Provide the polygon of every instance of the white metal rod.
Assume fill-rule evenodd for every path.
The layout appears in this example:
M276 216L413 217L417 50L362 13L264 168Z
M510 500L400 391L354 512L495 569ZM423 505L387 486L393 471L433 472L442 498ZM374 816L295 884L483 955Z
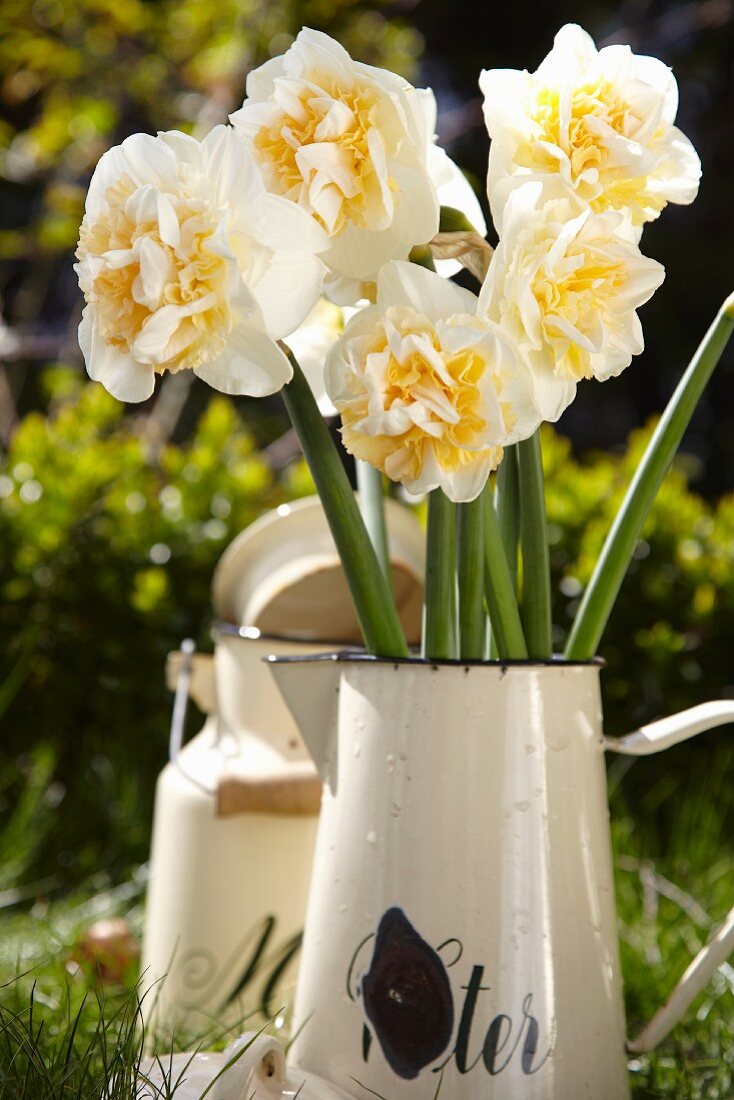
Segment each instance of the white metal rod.
M718 932L698 953L685 972L668 999L636 1039L628 1043L629 1053L647 1053L659 1044L670 1032L696 997L705 987L715 972L734 952L734 907Z

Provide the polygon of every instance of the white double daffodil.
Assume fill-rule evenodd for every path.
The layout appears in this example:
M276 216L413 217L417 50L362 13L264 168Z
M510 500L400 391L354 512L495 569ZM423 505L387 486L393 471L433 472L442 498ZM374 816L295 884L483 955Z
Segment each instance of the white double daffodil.
M485 231L481 212L468 184L444 152L434 144L436 105L432 91L415 88L396 74L354 61L343 47L322 32L303 29L285 54L272 59L248 75L245 102L230 120L250 143L267 189L303 208L328 235L330 244L322 258L331 272L327 284L330 297L341 304L352 304L362 297L384 263L406 258L413 246L428 243L438 231L442 191L469 216L481 233Z
M320 294L325 269L318 255L329 245L327 235L303 210L282 198L267 193L246 144L230 127L218 126L201 142L176 131L153 137L138 133L102 156L91 181L79 241L76 270L87 302L78 334L89 374L122 401L142 401L153 393L155 375L189 368L218 391L259 396L277 391L292 376L289 361L274 341L290 334L311 311Z
M578 381L589 377L604 380L619 373L644 349L642 331L636 309L649 299L664 279L664 266L640 253L633 230L620 213L595 214L588 208L580 212L572 199L545 200L541 182L528 182L510 195L505 212L502 236L480 295L479 315L496 322L530 369L533 399L544 420L555 421L574 398Z
M668 202L688 204L697 194L701 172L700 161L691 143L674 124L678 106L678 88L671 70L656 58L635 55L627 45L612 45L598 51L588 33L570 23L558 32L553 48L535 72L496 68L482 73L480 80L486 125L492 140L489 160L488 189L493 220L500 235L504 232L504 210L509 192L528 179L540 180L550 197L563 191L598 213L617 210L626 214L639 233L644 223L656 218Z
M477 296L434 273L407 262L391 262L381 269L377 285L377 302L355 315L330 353L326 369L327 393L342 417L342 438L345 448L357 458L365 460L417 495L439 487L454 501L470 501L479 495L490 473L501 460L504 446L531 435L541 419L531 400L529 374L495 324L477 318Z

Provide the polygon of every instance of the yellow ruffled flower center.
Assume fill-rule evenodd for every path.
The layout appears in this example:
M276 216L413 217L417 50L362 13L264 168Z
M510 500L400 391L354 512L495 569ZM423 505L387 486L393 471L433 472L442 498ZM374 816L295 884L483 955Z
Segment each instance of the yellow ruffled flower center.
M627 268L623 260L605 256L603 249L594 249L579 243L570 246L562 260L550 271L544 266L540 268L532 283L532 292L540 310L545 341L559 352L554 370L557 375L576 381L593 377L589 350L567 336L569 327L583 336L593 332L600 324L608 322L615 310L610 309L628 275Z
M375 414L374 397L366 386L349 403L341 404L342 436L346 449L356 457L365 460L395 480L418 480L430 452L444 471L454 473L471 463L489 460L493 469L502 461L502 446L485 447L480 441L486 438L487 423L483 414L480 383L488 367L487 362L474 347L452 355L445 352L435 331L426 323L418 331L442 363L439 371L433 356L417 350L399 359L390 351L387 334L382 331L369 349L367 357L387 358L381 385L381 411L388 415L397 410L410 421L402 432L392 434L366 431L366 424Z
M629 136L630 131L643 121L635 116L633 106L621 97L613 82L601 78L575 88L571 97L567 117L562 109L561 90L545 86L538 90L531 112L531 118L535 125L534 139L522 142L514 158L519 166L546 173L559 171L559 159L538 143L546 143L562 150L567 156L570 167L571 181L595 212L630 207L635 224L641 224L644 220L634 201L644 193L644 206L660 211L665 205L665 199L647 192L647 176L630 177L627 172L616 169L606 137L594 124L599 121L621 136ZM584 179L584 173L594 174L594 169L598 175L594 180ZM600 178L604 182L601 192L598 183ZM662 135L662 129L652 140Z
M180 243L176 248L163 241L156 217L133 218L135 185L129 177L123 177L105 191L105 213L93 222L83 221L76 256L90 274L81 282L87 302L96 306L96 329L107 343L133 355L135 343L160 308L167 306L178 307L180 314L154 366L158 373L195 367L220 355L232 322L223 288L227 273L227 261L209 248L215 229L206 216L201 200L176 198L174 202L180 231Z
M261 127L254 136L253 145L255 156L266 177L269 189L307 207L330 236L337 238L349 224L359 228L374 228L375 207L383 205L383 187L387 187L392 194L398 189L391 177L381 178L369 144L369 132L375 129L379 107L377 94L371 87L356 84L345 87L330 74L312 74L292 98L289 109L284 109L275 122ZM299 157L300 151L313 146L328 146L328 158L321 169L317 160ZM325 188L328 192L328 201L321 205ZM385 139L384 128L380 133L380 141Z

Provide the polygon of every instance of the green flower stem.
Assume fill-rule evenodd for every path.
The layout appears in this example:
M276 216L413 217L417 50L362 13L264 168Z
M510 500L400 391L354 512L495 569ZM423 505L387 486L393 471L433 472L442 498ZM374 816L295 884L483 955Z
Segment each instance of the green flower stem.
M483 500L481 495L473 501L458 506L458 575L460 658L468 660L482 660L485 653L485 641L486 621L484 603Z
M390 585L392 585L392 576L390 562L388 536L385 512L383 486L381 473L367 462L356 459L356 474L360 511L380 565Z
M531 658L546 659L552 655L550 572L540 436L538 432L518 444L519 487L520 499L520 536L523 559L523 586L522 617L528 654Z
M516 590L517 583L518 547L520 527L520 511L517 450L515 445L505 448L504 455L496 476L495 505L502 541L513 586Z
M488 483L482 496L484 534L485 592L492 629L492 641L499 659L527 659L528 653L516 598L515 584L508 562L499 519Z
M456 506L446 496L441 489L435 489L428 496L427 546L423 646L423 656L433 660L452 659L457 656L456 635Z
M575 618L565 652L568 660L586 660L594 656L611 612L644 524L662 482L670 466L699 399L734 329L734 294L723 305L700 345L674 392L647 447L609 532Z
M284 402L311 472L345 572L368 652L376 655L402 657L409 654L392 595L359 511L358 505L343 466L335 443L319 410L311 390L294 356L288 352L293 369L293 378L282 390Z

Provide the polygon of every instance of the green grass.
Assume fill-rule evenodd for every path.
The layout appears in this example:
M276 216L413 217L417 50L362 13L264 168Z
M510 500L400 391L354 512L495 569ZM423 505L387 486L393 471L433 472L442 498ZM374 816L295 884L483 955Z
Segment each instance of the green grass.
M31 909L6 904L14 898L6 893L0 899L0 979L6 983L0 989L0 1100L131 1100L133 1073L147 1044L164 1056L171 1042L144 1036L140 1026L135 964L117 987L101 988L91 972L73 959L81 931L99 917L125 914L135 935L142 931L144 883L141 876L112 889L101 877L90 884L86 893L49 902L36 899ZM716 765L691 774L682 791L663 775L646 791L644 815L629 813L623 793L632 778L629 769L644 769L644 761L616 760L610 771L618 908L627 1015L631 1035L654 1012L716 923L723 918L734 900L734 855L721 807L727 803L734 749L717 754ZM730 1100L734 1095L734 960L721 969L668 1040L651 1056L638 1057L629 1064L633 1100ZM183 1050L221 1048L234 1036L214 1026L207 1035L177 1035L173 1046ZM672 820L658 815L672 798L677 808ZM263 1021L252 1019L241 1028L259 1028Z

